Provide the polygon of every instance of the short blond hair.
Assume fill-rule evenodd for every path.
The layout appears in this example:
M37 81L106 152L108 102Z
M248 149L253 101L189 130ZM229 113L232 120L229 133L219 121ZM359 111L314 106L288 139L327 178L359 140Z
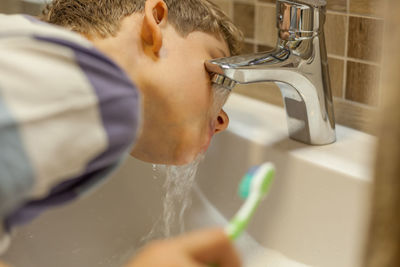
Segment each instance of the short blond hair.
M143 12L146 0L54 0L45 7L42 16L42 20L57 25L65 27L82 34L89 36L106 37L115 35L118 31L120 27L120 23L123 18L137 12ZM182 36L186 36L190 33L196 31L200 31L212 34L218 38L226 41L232 55L237 55L241 50L243 39L243 34L224 13L218 6L208 0L164 0L169 10L169 21Z

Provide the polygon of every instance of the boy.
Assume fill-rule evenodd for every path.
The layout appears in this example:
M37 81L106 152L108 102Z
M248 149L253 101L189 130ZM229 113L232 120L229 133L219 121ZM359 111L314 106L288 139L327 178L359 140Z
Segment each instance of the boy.
M4 221L1 232L5 235L12 227L30 220L49 206L58 205L74 199L103 179L115 168L126 150L130 150L132 156L145 161L164 164L186 164L207 149L212 135L225 129L229 119L222 109L216 118L210 115L212 100L210 77L204 67L204 60L236 54L241 40L241 33L218 8L207 0L54 0L45 10L43 20L78 33L76 34L29 17L15 16L0 16L0 148L0 216ZM206 266L212 262L231 267L239 266L238 259L230 243L220 229L196 233L168 241L161 241L149 246L128 266Z

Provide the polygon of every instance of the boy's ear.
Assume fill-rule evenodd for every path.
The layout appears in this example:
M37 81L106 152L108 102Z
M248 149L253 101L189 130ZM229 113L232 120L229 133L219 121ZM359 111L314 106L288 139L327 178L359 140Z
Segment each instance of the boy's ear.
M152 49L155 54L158 54L162 46L162 35L160 26L164 26L167 22L168 14L168 8L163 0L147 0L145 3L143 24L141 31L141 36L143 40L147 45L152 46Z

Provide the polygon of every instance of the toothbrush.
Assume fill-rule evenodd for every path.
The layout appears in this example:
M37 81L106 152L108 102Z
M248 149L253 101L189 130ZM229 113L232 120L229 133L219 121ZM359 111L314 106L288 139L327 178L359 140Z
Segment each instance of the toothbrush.
M225 232L230 239L233 240L237 239L246 228L249 222L260 202L268 193L273 180L275 175L275 166L271 163L264 163L264 164L251 168L245 175L242 179L239 188L239 192L240 197L246 200L245 202L233 218L225 228Z
M271 163L265 163L261 165L252 167L244 176L239 186L238 194L241 198L246 200L234 217L225 228L224 230L226 234L232 241L238 238L246 228L249 222L260 202L268 193L275 175L275 166ZM218 264L212 264L208 267L218 267Z

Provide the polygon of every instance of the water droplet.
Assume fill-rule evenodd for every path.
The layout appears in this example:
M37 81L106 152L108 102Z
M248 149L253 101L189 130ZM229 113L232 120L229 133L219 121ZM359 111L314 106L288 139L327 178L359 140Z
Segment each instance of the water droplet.
M154 164L152 166L153 174L153 178L154 180L158 179L159 175L158 171L159 173L159 170L158 165Z

